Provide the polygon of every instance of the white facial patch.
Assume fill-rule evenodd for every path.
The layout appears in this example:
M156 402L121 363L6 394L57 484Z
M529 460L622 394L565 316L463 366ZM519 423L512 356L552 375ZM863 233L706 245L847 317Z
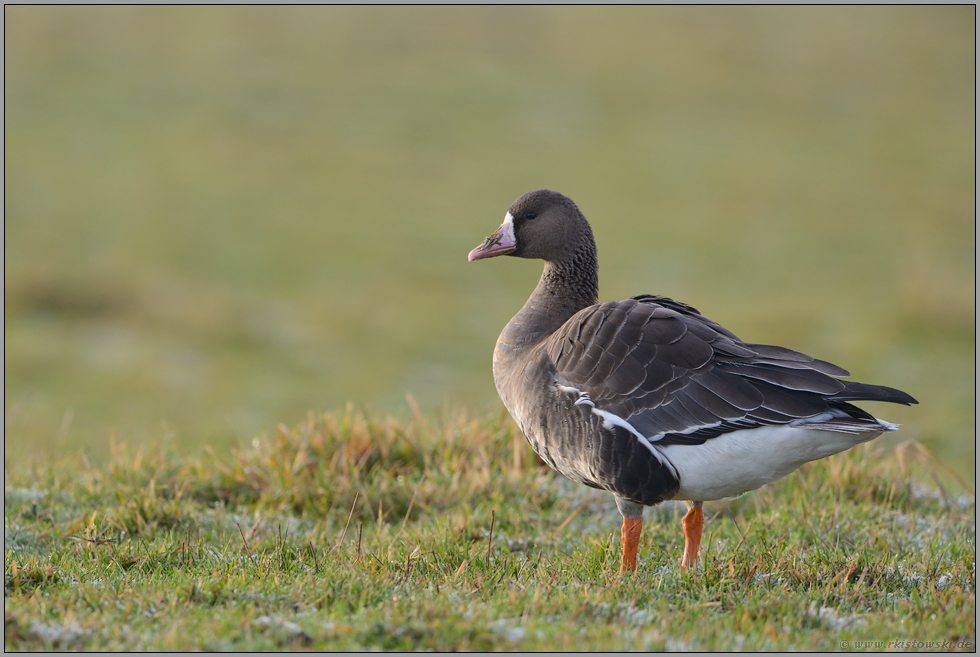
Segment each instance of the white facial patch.
M506 231L506 236L510 243L516 245L516 236L515 236L513 219L512 215L508 212L502 225Z

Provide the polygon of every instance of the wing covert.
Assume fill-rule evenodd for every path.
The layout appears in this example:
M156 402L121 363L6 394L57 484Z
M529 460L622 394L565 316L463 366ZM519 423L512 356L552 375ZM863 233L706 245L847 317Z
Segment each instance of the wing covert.
M735 334L699 314L694 308L667 298L645 295L618 302L609 302L590 307L573 316L545 345L561 383L588 395L595 408L616 414L652 440L667 437L666 442L701 442L720 433L746 427L784 423L825 412L834 396L849 394L845 383L833 377L849 375L844 369L792 350L772 346L743 343Z

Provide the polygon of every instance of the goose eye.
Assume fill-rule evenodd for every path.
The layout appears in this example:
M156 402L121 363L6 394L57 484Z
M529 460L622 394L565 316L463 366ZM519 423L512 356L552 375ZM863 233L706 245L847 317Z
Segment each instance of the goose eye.
M535 218L537 217L537 213L533 211L530 211L525 214L526 218L530 220Z

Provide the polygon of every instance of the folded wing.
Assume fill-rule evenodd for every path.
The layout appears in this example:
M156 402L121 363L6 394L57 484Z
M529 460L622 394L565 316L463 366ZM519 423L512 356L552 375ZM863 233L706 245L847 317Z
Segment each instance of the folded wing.
M694 308L664 297L646 295L589 307L574 316L550 338L546 348L557 370L559 383L589 396L595 407L624 419L643 435L662 444L700 444L715 436L743 428L808 421L822 422L821 428L846 430L875 419L847 401L874 400L906 404L917 403L907 394L890 388L842 381L835 377L850 376L846 369L782 347L743 343L735 334L699 314Z

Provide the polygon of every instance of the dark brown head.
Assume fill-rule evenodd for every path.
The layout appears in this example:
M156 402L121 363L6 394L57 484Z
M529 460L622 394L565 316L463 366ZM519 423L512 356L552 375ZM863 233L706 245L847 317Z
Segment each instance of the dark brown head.
M583 247L590 248L594 253L594 239L588 223L574 202L566 196L550 190L539 190L523 195L514 202L499 229L479 246L468 253L470 261L502 255L544 260L548 262L563 262L571 260Z

